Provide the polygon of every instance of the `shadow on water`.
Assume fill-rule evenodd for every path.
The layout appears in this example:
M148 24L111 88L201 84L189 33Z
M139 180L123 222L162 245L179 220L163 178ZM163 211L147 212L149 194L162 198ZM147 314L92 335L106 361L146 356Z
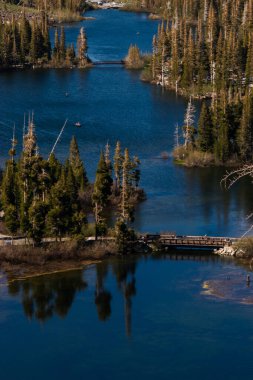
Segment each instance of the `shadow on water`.
M88 286L84 279L81 271L71 271L69 272L59 273L46 276L31 277L23 281L14 281L9 283L8 288L9 294L13 296L21 295L24 313L30 320L34 318L39 321L44 322L56 315L62 318L66 317L74 301L77 292L83 291Z
M60 273L31 277L24 280L19 280L9 281L8 288L8 292L10 296L15 297L20 296L25 316L29 319L33 319L43 322L55 316L66 318L77 295L84 292L88 286L88 282L85 278L85 271L79 270L74 270ZM132 298L136 293L136 282L135 275L137 263L137 259L133 258L122 259L118 260L105 261L95 265L96 279L94 297L98 318L101 321L107 321L111 315L111 305L112 295L105 283L109 271L113 271L112 272L124 301L124 308L126 332L127 337L131 335L131 318Z
M115 280L116 286L123 301L124 307L125 329L127 336L131 336L132 326L132 313L133 297L137 294L136 279L136 273L138 262L153 261L173 261L171 262L183 261L217 264L223 260L220 257L207 251L198 251L190 250L186 252L178 250L174 251L167 252L140 257L123 257L119 259L110 259L96 265L90 269L95 272L94 297L94 303L99 321L104 322L110 319L112 311L111 303L113 298L112 293L116 291L112 286L110 281L111 277ZM71 309L77 295L85 292L89 285L86 274L87 270L75 270L65 272L33 277L22 280L10 281L8 285L8 293L13 297L20 297L22 303L25 316L29 319L33 319L44 322L53 317L57 316L61 318L66 318ZM212 292L212 296L217 290L217 286L221 285L225 293L224 298L226 298L226 292L232 299L233 290L228 285L236 285L239 279L233 280L228 283L223 284L223 280L228 277L223 272L220 278L209 279L209 290L212 285L216 290ZM238 262L236 267L234 261L227 259L226 262L227 266L231 261L231 279L236 278L236 274L241 268L245 274L245 270L250 271L250 267L243 263ZM241 290L237 287L237 297Z
M217 235L222 235L218 232L228 229L233 218L244 220L245 226L247 225L246 216L252 212L253 196L251 189L251 179L245 178L228 190L221 184L221 180L229 169L219 167L215 168L211 167L209 168L193 168L189 170L185 170L187 192L192 193L196 196L199 196L199 201L197 206L202 214L206 224L211 223L214 216L217 221L217 232L215 231ZM238 228L236 236L241 236Z

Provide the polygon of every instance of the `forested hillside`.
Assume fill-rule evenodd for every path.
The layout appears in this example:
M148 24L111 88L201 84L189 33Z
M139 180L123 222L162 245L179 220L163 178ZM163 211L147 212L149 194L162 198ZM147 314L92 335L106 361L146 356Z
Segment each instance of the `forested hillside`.
M86 2L83 0L42 0L19 0L0 0L0 19L7 21L11 20L14 15L17 20L21 18L24 11L26 15L27 19L41 18L43 12L47 13L48 18L51 24L59 22L70 22L79 21L83 19L82 14L87 6Z
M199 123L198 134L192 121L183 127L184 147L188 150L192 148L213 154L216 161L222 162L232 159L247 161L252 159L253 149L253 51L253 0L169 0L164 4L156 1L148 3L149 7L160 9L164 19L153 39L153 51L151 61L144 74L144 78L188 96L210 98L212 102L204 103ZM181 156L185 155L185 151L181 149Z
M45 9L51 10L60 9L68 9L72 11L81 11L84 9L85 5L85 1L83 0L3 0L3 3L9 4L13 4L33 8L37 8L38 10Z
M80 33L77 39L77 49L76 51L73 44L67 46L65 40L65 32L64 27L55 29L54 45L52 48L49 36L49 31L47 15L45 13L41 19L34 18L30 21L27 20L25 13L23 13L22 18L18 20L14 17L10 23L0 23L0 69L2 69L30 66L37 67L52 67L56 68L65 67L78 67L85 68L89 63L89 59L87 55L87 39L83 28L80 29Z

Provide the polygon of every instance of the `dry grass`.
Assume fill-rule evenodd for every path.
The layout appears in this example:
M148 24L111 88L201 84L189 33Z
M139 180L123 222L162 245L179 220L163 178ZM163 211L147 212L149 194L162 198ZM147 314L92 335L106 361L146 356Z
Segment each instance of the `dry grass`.
M178 146L180 147L175 148L173 152L173 156L176 163L178 163L188 167L202 167L214 165L215 163L214 155L212 153L202 152L192 149L187 149L183 146Z
M9 246L1 247L0 252L0 264L7 263L14 265L29 264L27 265L38 266L44 265L49 262L58 261L58 262L71 260L78 261L93 259L97 260L110 255L118 255L117 247L114 241L103 241L93 242L89 244L74 240L61 243L52 243L46 246L41 247L23 246Z
M61 10L56 10L49 15L57 22L60 23L68 23L77 22L83 20L83 16L82 16L77 12L75 12L65 9Z

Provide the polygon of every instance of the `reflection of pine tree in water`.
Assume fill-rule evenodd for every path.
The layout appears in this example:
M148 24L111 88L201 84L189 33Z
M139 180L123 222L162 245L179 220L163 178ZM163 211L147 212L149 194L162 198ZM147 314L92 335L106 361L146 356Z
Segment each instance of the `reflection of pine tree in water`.
M136 289L135 285L136 281L134 277L127 283L125 280L123 285L125 304L125 322L126 332L127 336L131 336L131 324L132 320L131 317L132 303L131 299L136 293Z
M99 320L104 321L108 319L110 317L111 313L111 297L112 299L111 293L107 291L104 287L104 281L107 275L108 271L108 265L107 263L103 263L96 266L97 275L96 286L95 299L95 303L97 308L98 316Z
M30 319L34 317L41 321L45 321L55 315L62 317L62 318L66 316L74 300L75 295L77 291L84 290L87 286L86 282L83 279L83 271L72 271L59 274L53 274L47 277L43 276L30 278L22 282L17 281L9 284L8 290L11 295L21 294L22 298L23 308L26 316Z
M55 315L57 315L63 318L68 314L74 300L76 293L82 291L87 287L87 283L83 279L83 271L70 271L68 272L58 273L45 276L32 277L23 281L19 281L9 282L8 289L10 295L15 296L20 295L22 300L23 308L25 315L30 319L34 318L43 322ZM127 258L113 262L112 267L119 288L124 298L125 323L127 336L131 336L131 318L132 298L136 293L136 282L135 277L136 263ZM100 321L105 321L111 316L111 293L105 288L104 284L110 263L104 262L96 265L97 278L96 281L95 302L97 309L98 317Z
M122 262L118 261L113 265L113 270L116 276L117 281L119 289L122 291L124 298L125 321L126 333L127 337L131 335L131 320L132 298L136 293L136 285L135 287L136 281L134 276L136 269L136 262L129 261L129 257L126 262ZM131 275L130 279L127 278Z

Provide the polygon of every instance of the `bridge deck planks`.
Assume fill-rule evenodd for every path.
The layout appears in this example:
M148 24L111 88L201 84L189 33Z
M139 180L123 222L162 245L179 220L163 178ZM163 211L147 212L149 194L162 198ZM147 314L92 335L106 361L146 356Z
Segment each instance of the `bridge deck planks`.
M175 236L162 234L162 235L155 234L151 235L146 235L143 239L147 244L158 244L161 248L172 247L177 248L181 247L198 248L221 248L227 245L232 245L233 241L234 242L238 240L235 238L221 237L195 236Z

